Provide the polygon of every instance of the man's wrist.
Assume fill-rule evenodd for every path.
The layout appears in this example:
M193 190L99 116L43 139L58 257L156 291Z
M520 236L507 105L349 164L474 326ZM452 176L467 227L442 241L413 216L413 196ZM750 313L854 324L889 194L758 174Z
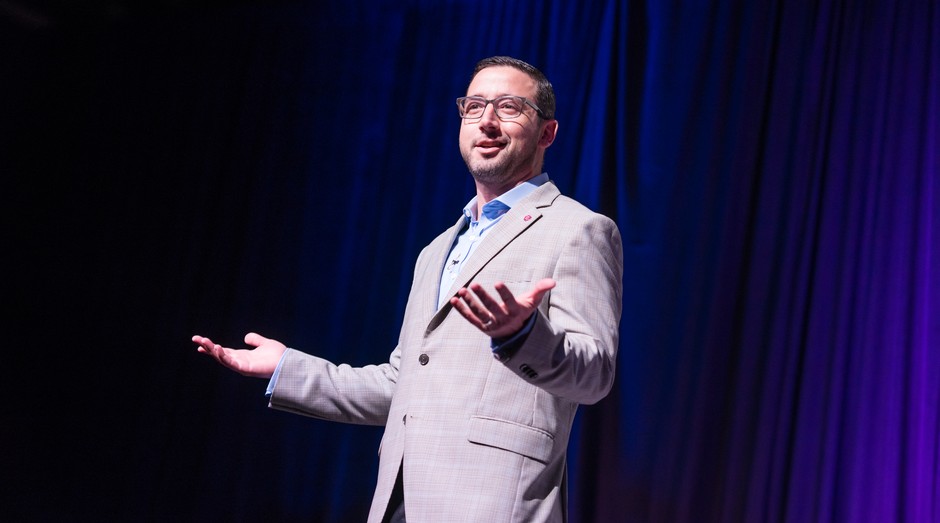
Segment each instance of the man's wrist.
M504 337L491 339L491 348L495 358L501 361L507 361L522 345L533 328L538 313L535 310L523 324L522 328L514 334Z

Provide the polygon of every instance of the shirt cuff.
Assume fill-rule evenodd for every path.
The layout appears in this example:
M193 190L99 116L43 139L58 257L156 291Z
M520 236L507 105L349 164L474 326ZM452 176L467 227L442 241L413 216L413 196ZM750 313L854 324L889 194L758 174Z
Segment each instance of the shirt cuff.
M287 351L285 350L280 359L270 379L265 392L265 397L269 399L272 397L274 389L275 389L280 369L286 355Z
M533 312L518 332L507 338L491 338L491 347L494 356L497 360L504 361L508 360L526 340L528 335L532 330L536 320L537 312Z

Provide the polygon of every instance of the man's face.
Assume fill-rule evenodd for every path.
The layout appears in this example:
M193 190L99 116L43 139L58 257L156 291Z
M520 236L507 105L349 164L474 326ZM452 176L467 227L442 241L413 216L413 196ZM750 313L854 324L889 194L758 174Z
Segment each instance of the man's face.
M508 189L537 174L534 170L540 166L545 148L551 143L551 139L538 142L546 123L540 120L534 109L526 106L522 114L515 118L507 120L499 120L492 104L488 104L481 118L462 120L459 135L459 145L461 153L471 173L477 182ZM522 96L534 102L536 91L536 82L524 72L508 66L493 66L479 71L469 85L466 95L492 99L505 95Z

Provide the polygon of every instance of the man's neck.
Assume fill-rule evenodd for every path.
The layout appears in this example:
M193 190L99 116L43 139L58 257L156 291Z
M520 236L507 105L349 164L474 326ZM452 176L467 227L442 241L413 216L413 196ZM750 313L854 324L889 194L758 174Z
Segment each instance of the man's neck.
M503 194L540 174L539 172L533 171L516 181L502 185L488 185L478 181L475 183L477 191L477 215L478 217L482 206Z

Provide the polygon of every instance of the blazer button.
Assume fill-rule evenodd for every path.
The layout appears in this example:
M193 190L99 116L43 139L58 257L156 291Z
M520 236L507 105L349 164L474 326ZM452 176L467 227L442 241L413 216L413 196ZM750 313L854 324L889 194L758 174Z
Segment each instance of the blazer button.
M421 354L418 359L419 362L422 366L427 364L429 362L429 358L427 354Z

